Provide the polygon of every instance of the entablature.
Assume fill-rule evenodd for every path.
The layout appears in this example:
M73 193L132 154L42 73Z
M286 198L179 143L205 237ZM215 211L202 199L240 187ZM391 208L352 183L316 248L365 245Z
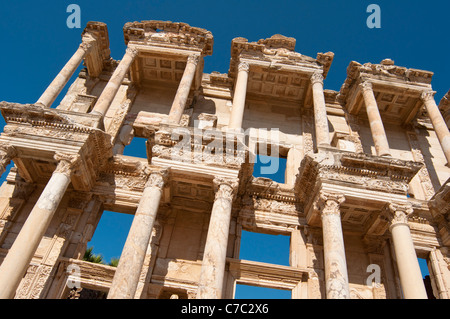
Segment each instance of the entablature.
M431 91L431 84L432 72L396 66L393 61L389 59L385 59L379 64L367 63L363 65L354 61L350 63L347 69L347 78L340 89L339 98L345 102L345 106L348 112L353 115L361 114L364 117L365 112L363 94L363 84L370 83L379 109L380 114L384 122L396 125L406 125L416 118L423 106L422 93Z

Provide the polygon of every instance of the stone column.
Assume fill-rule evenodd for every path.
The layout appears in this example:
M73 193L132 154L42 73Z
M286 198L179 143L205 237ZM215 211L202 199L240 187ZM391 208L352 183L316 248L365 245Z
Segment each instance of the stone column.
M316 135L316 142L317 146L323 145L330 146L329 131L327 115L326 107L323 89L323 74L316 72L310 77L312 87L314 110L315 129Z
M362 89L364 101L372 135L377 155L380 156L391 156L388 142L378 107L372 88L372 84L369 82L364 82L360 84Z
M0 299L4 299L13 298L16 291L34 255L36 250L52 219L67 188L70 183L74 165L79 162L79 155L63 154L56 154L55 159L59 162L49 181L29 215L21 230L0 267Z
M215 177L214 184L216 193L214 203L211 214L208 232L204 252L197 296L197 299L220 299L222 295L225 267L232 207L232 202L238 187L238 181L235 179L230 179Z
M138 50L134 48L128 47L125 54L119 64L116 68L109 81L102 92L95 105L91 113L98 114L104 116L108 110L121 85L133 62L138 54Z
M169 115L169 122L175 124L179 124L186 106L186 104L193 81L196 71L198 63L200 58L199 55L190 55L187 60L187 63L181 80L178 87Z
M413 212L412 206L407 205L389 204L388 207L390 212L389 216L390 222L389 228L392 236L398 270L403 293L405 299L428 299L424 284L420 268L415 250L408 223L407 216Z
M35 104L39 105L43 107L50 108L51 106L72 76L87 54L89 53L96 41L94 38L89 40L83 40L79 47L75 53L47 88Z
M321 193L318 203L318 207L320 211L322 223L323 242L325 269L326 295L328 299L349 299L350 295L349 292L348 277L346 261L345 250L340 213L340 205L345 199L344 195L339 194Z
M167 181L168 174L167 170L150 172L150 174L137 209L115 273L108 295L107 299L133 299L135 295L143 265L147 248L150 240L164 186Z
M17 156L17 152L15 148L13 146L9 145L1 144L0 147L0 176L2 176L4 172L5 172L7 167L10 163L13 158Z
M425 105L428 114L431 120L434 129L446 158L448 164L450 167L450 133L445 121L435 101L433 96L435 92L431 91L427 91L422 93L421 98Z
M241 62L238 67L238 73L234 92L232 110L230 116L228 128L240 130L242 127L245 105L247 87L249 70L249 64L246 62Z

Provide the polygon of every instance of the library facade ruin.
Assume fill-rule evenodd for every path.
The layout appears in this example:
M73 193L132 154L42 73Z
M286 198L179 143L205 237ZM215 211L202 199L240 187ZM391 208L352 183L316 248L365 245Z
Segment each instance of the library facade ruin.
M99 22L89 22L83 32L80 46L37 101L30 104L0 102L1 113L6 123L0 136L0 168L7 176L0 190L0 298L150 298L234 298L236 284L289 290L293 299L358 298L370 299L429 298L450 299L450 184L450 118L449 93L437 104L431 84L433 72L398 66L388 58L377 64L350 62L340 92L324 89L324 82L335 55L329 51L310 58L295 51L296 39L278 35L252 43L244 38L232 39L229 73L203 73L204 58L213 52L212 32L183 23L163 21L128 22L123 29L127 49L121 61L111 59L107 26ZM83 261L84 252L105 210L135 215L117 267ZM241 232L245 231L285 235L290 237L289 266L240 259ZM255 177L253 164L256 155L287 159L284 184L265 177ZM134 137L146 139L146 158L122 155ZM84 66L58 105L52 105L84 60ZM428 287L424 282L417 258L426 258L430 275Z

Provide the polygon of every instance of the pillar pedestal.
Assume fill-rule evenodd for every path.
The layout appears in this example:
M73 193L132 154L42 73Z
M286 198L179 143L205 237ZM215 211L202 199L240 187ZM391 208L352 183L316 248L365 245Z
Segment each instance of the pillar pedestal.
M249 68L249 64L245 62L241 62L238 67L238 73L234 92L232 109L231 111L228 128L234 130L240 130L242 127L245 105L248 78Z
M403 294L405 299L428 299L421 273L420 268L415 250L408 223L407 216L413 212L413 209L409 206L405 205L389 204L388 208L390 212L389 216L390 222L390 230L394 247L397 265Z
M364 101L374 144L376 150L377 156L391 156L390 150L388 142L383 124L379 111L377 103L372 89L372 84L368 82L364 82L360 84L362 89Z
M87 54L89 53L96 41L95 39L90 39L92 40L82 42L79 47L75 53L47 88L35 104L39 105L43 107L50 108L51 106L72 76Z
M91 113L95 114L99 114L104 116L108 110L122 83L125 77L128 72L131 65L138 54L138 50L134 48L126 48L126 52L119 64L112 75L109 81L102 92L95 105Z
M238 187L238 181L234 179L214 178L214 184L216 191L215 199L211 214L209 226L203 258L201 271L197 295L197 299L220 299L222 295L227 248L232 207L232 202Z
M200 57L197 55L190 55L187 60L187 63L181 80L178 87L169 115L169 122L175 124L179 124L186 106L186 104L193 81L195 76L196 70Z
M327 299L349 299L350 296L349 291L348 277L346 261L345 250L340 213L340 205L345 199L344 195L337 194L321 193L319 198L318 205L321 214L323 238L323 242L325 269L326 295Z
M108 294L108 299L133 299L136 292L146 253L150 240L164 186L167 181L168 173L167 169L157 172L151 172L150 174L137 209L126 241Z
M430 117L432 124L444 153L447 161L447 165L450 166L450 133L445 121L435 101L433 96L435 92L430 91L422 92L421 98L424 103L429 117Z
M0 299L6 299L13 298L18 287L35 253L37 248L55 213L60 203L71 180L70 177L73 171L73 167L79 160L79 155L56 154L55 159L59 161L58 165L36 203L0 267Z

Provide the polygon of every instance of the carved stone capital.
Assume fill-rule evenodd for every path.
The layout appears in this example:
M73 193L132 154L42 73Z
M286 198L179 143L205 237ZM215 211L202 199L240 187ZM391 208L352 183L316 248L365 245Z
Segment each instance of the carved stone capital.
M369 81L365 81L361 83L360 82L359 86L362 90L363 91L369 91L367 90L373 91L373 88L372 83L368 82Z
M323 82L324 78L322 73L318 72L315 72L311 75L310 80L312 85L319 83L323 85Z
M169 173L170 173L169 169L161 169L159 170L154 170L149 173L148 179L146 184L145 187L156 187L162 189L167 183L169 179Z
M13 158L17 156L17 151L14 146L7 144L0 144L0 165L6 167L10 162Z
M422 92L420 97L423 102L427 102L426 101L434 99L434 96L436 92L434 91L428 90L430 91L424 91Z
M409 204L405 204L389 203L387 206L389 222L390 222L390 229L395 226L400 225L407 225L408 227L408 216L413 213L413 209L411 205Z
M319 197L316 204L320 212L322 217L328 215L333 214L340 215L340 206L345 200L345 196L341 194L338 193L320 192Z
M239 72L242 71L249 72L249 67L250 67L248 63L246 62L240 62L238 66L238 70Z
M236 195L239 184L239 180L237 179L231 178L215 177L213 181L215 194L215 199L222 198L229 200L233 200L234 196Z
M81 160L81 159L80 155L76 154L58 153L60 152L56 153L55 152L54 159L59 162L58 163L54 173L60 173L65 175L69 177L72 175L76 166L80 164Z
M196 54L191 54L193 55L189 55L187 59L187 63L192 64L196 65L195 66L199 63L200 57L200 56Z
M89 39L87 40L83 39L82 43L78 46L82 49L87 53L89 53L95 45L96 41L95 39Z
M139 51L137 51L139 50L133 47L127 47L126 52L126 54L132 56L130 57L135 58L137 55Z

